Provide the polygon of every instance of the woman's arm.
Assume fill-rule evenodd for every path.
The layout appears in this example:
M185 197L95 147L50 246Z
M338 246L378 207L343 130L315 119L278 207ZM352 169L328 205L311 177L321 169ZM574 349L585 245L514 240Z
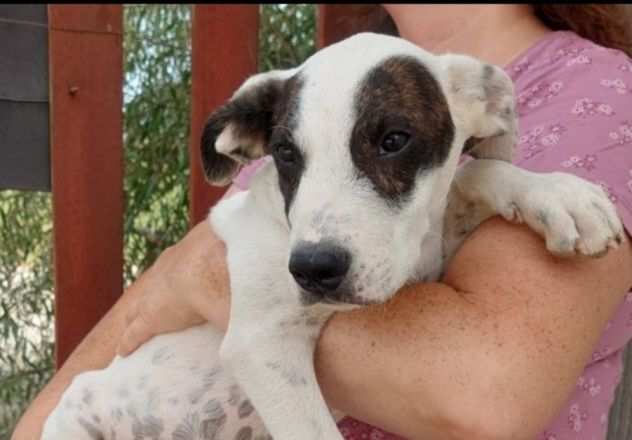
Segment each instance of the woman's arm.
M517 438L540 429L562 404L605 324L630 284L631 253L629 244L599 260L554 260L546 251L541 239L525 228L494 219L481 226L457 254L442 283L416 285L404 289L388 305L335 315L323 332L317 355L318 373L326 398L340 409L366 421L413 438L448 438L451 431L460 439L466 431L469 438ZM123 333L127 314L133 314L136 299L171 297L171 280L164 278L165 269L177 261L180 268L189 267L187 273L178 275L178 293L186 278L195 286L204 279L212 296L196 300L209 319L225 329L229 305L223 250L206 225L198 226L134 285L89 335L30 408L15 433L14 440L37 439L43 422L75 373L108 365L114 353L117 337ZM520 427L520 435L507 435ZM208 267L216 268L209 276ZM190 320L185 311L183 320Z
M387 305L334 316L323 332L317 351L318 376L327 399L335 406L357 418L412 439L466 438L471 439L534 439L565 403L609 319L632 284L632 252L629 242L600 259L556 259L546 251L542 239L525 227L510 224L495 217L481 225L466 242L452 261L442 283L416 285L405 288Z

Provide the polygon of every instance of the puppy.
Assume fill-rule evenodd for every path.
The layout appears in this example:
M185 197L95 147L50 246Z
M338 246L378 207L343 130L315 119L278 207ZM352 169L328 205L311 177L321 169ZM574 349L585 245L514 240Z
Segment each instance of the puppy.
M438 279L447 262L471 230L496 213L511 221L523 221L544 236L548 250L558 255L601 255L624 239L623 229L610 202L599 187L563 173L537 174L515 168L509 163L517 131L512 83L502 70L466 56L431 54L402 39L364 32L318 52L296 69L262 73L249 78L226 104L211 115L202 135L202 155L207 178L214 184L228 185L244 164L268 154L273 158L257 172L250 189L219 203L210 213L210 224L227 245L232 298L229 329L224 337L209 324L152 339L128 358L116 358L106 370L81 374L75 379L46 423L43 440L154 439L224 439L329 440L342 438L318 387L313 366L313 350L322 326L333 312L384 302L407 282ZM464 149L476 159L457 167Z

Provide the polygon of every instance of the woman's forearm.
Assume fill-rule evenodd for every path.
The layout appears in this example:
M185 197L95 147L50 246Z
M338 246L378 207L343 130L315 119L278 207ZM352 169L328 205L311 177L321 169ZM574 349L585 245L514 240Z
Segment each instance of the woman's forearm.
M416 400L422 387L429 397L433 388L440 394L442 387L434 388L439 377L427 377L417 376L417 371L431 373L430 365L450 361L439 357L444 355L429 345L449 344L449 328L439 329L436 322L424 322L425 308L430 312L449 307L459 308L454 290L442 283L415 284L401 290L393 300L382 306L372 306L358 311L335 314L327 324L318 343L315 360L318 379L327 401L336 408L370 424L411 439L434 439L453 438L445 435L452 429L445 417L445 408L440 408L441 399L427 400L423 408L427 412L420 418L420 406Z
M535 438L566 401L606 324L632 284L630 243L600 259L555 259L548 254L541 239L525 227L511 225L499 219L494 219L482 225L464 245L449 268L443 283L419 284L404 288L388 304L335 315L326 326L317 345L316 367L324 395L333 406L366 422L412 439L447 439L451 438L512 439Z

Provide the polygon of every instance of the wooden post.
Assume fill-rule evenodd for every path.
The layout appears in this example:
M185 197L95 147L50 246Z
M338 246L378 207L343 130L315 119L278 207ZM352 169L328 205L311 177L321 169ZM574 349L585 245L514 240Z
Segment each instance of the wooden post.
M83 338L110 308L122 293L123 193L122 110L123 71L122 66L122 5L49 5L49 66L50 78L51 176L53 196L55 289L56 307L56 359L58 368Z
M207 216L209 208L225 193L225 188L212 187L205 180L202 169L200 155L200 140L203 126L209 114L216 108L225 102L247 77L257 72L258 52L259 5L195 5L193 10L192 31L192 84L190 158L190 224L195 225Z
M317 46L319 49L348 37L356 33L368 31L387 34L396 35L397 31L395 25L381 5L373 4L322 4L318 6L317 27Z
M357 19L354 8L349 5L341 4L319 4L317 12L317 46L319 49L334 43L352 35L357 32L356 27L356 23Z

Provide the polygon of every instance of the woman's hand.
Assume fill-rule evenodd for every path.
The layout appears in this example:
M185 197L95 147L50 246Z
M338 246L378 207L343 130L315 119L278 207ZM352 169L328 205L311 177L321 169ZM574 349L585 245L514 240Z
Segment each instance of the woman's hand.
M229 311L229 282L225 259L225 245L213 232L208 222L203 221L192 229L181 241L164 251L150 269L146 271L136 283L136 289L142 289L141 293L131 306L126 316L126 328L121 338L117 353L126 357L143 343L156 335L180 330L209 321L224 331L227 326Z

